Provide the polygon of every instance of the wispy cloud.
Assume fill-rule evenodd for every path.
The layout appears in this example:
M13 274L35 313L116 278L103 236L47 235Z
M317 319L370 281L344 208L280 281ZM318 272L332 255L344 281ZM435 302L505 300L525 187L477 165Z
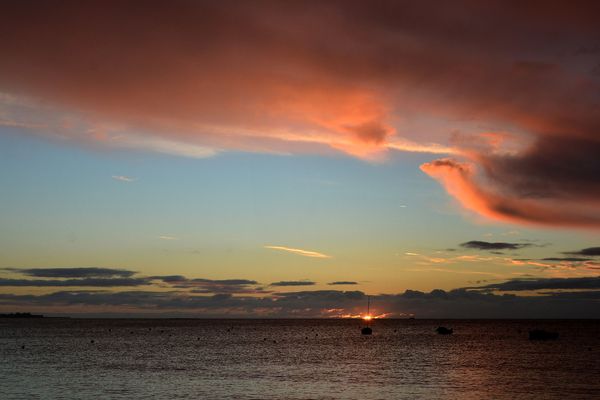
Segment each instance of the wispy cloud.
M227 279L217 280L201 278L194 278L190 279L180 275L169 275L165 276L152 276L147 279L162 282L165 286L178 289L190 289L194 293L208 293L249 294L270 293L262 289L257 281L245 279Z
M112 287L135 286L140 286L149 285L150 281L146 278L88 278L66 279L10 279L0 278L0 286L3 287Z
M162 235L158 237L158 238L162 240L170 240L168 241L175 240L179 240L179 238L175 236L167 235Z
M136 273L135 271L111 268L85 267L72 267L70 268L3 268L2 270L8 271L19 274L36 277L51 278L98 278L117 277L126 278L130 277Z
M193 143L148 136L124 135L119 135L111 138L110 143L116 147L120 147L147 150L170 155L180 156L194 158L206 158L211 157L217 154L217 150L207 146L203 146Z
M487 285L479 287L472 287L468 289L482 289L487 290L492 289L502 291L530 291L548 289L600 289L600 277L578 277L574 278L539 278L513 279L505 282Z
M284 281L274 282L269 285L272 286L277 286L281 287L292 286L312 286L316 284L317 283L312 281L306 280L302 280L300 281Z
M318 252L295 248L292 248L283 246L265 245L264 248L288 252L307 257L320 258L331 258L331 256Z
M455 154L460 152L454 148L435 143L431 143L423 144L400 138L397 138L395 141L391 142L386 145L387 148L400 151L411 152L423 153L436 154Z
M492 276L500 278L502 277L502 275L490 272L482 271L462 270L446 268L415 268L411 269L406 269L406 271L415 272L438 272L458 274L471 275L481 275Z
M130 177L122 175L114 175L111 177L115 180L123 182L132 182L136 180L135 178Z

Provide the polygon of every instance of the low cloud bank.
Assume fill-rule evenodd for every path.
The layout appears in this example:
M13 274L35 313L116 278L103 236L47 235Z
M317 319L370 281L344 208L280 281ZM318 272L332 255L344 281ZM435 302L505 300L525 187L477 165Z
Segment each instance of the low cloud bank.
M89 315L105 313L135 315L184 315L192 317L273 317L296 318L343 317L356 316L364 313L367 296L363 291L317 290L308 290L288 292L261 292L257 289L249 290L243 280L227 280L222 285L236 288L228 292L218 285L219 293L208 293L213 289L183 288L170 287L168 291L148 290L73 290L42 294L0 294L0 311L30 311L66 314L85 313ZM372 314L403 318L414 315L420 318L600 318L600 308L596 305L600 297L600 276L577 278L528 279L446 291L437 289L427 292L408 290L402 293L370 295ZM506 291L535 291L537 295L519 295L502 293ZM165 279L181 282L179 277ZM214 281L207 280L211 286Z

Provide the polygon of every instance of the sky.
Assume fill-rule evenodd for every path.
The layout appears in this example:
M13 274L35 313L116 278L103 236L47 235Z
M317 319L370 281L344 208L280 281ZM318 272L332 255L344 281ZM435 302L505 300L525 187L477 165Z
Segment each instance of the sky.
M502 318L600 318L600 32L596 17L600 7L594 2L549 3L545 2L261 1L87 1L42 2L8 0L0 13L0 250L0 312L29 311L51 315L245 317L350 317L364 314L369 295L375 317Z

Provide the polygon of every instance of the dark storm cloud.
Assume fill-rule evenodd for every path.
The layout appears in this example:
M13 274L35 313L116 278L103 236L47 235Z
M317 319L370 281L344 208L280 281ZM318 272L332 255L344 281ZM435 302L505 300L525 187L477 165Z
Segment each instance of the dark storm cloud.
M112 287L135 286L141 286L150 284L149 280L145 278L86 278L80 279L48 280L26 279L8 279L0 278L0 286L17 287L100 287Z
M526 247L532 246L532 244L526 243L518 243L496 242L474 241L471 241L463 243L459 245L464 248L484 250L490 251L495 250L517 250Z
M589 247L591 248L587 248L580 250L577 251L563 252L563 254L575 255L584 256L588 256L592 257L596 256L600 256L600 247Z
M594 1L544 2L469 1L250 1L53 1L3 0L0 16L0 91L14 97L43 100L44 107L51 105L100 123L88 129L68 129L60 117L58 123L20 123L41 134L54 134L71 141L144 148L143 139L159 139L220 149L296 153L313 152L328 153L327 147L363 157L391 148L410 150L401 139L416 143L417 148L433 140L447 144L450 129L466 130L465 137L455 139L443 151L455 157L422 164L422 170L439 181L467 208L492 219L521 223L600 228L600 139L598 53L600 3ZM430 134L430 127L407 123L438 118L449 129ZM105 131L113 124L141 134L133 139L123 132ZM474 120L473 126L456 123ZM36 113L26 110L24 119Z
M547 257L540 260L545 261L556 261L575 262L581 262L593 260L589 258L569 257Z
M290 286L311 286L316 284L316 282L303 280L304 281L280 281L271 283L270 286L277 286L281 287Z
M471 289L490 289L502 291L532 291L548 289L600 289L600 276L598 277L557 278L542 278L516 279L501 283L491 284Z
M335 281L333 282L329 282L328 285L357 285L358 283L359 282L351 281Z
M36 277L51 278L100 278L116 277L129 278L137 272L123 269L89 267L76 267L74 268L30 268L26 269L12 268L3 268L5 270L24 275Z

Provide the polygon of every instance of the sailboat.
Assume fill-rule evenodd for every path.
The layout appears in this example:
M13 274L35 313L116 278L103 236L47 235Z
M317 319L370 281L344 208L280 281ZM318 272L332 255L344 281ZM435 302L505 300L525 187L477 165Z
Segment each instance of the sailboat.
M364 335L371 335L372 333L372 328L368 325L371 319L370 310L370 298L369 296L367 297L368 301L367 314L362 318L367 322L367 326L364 326L361 330L361 334Z

